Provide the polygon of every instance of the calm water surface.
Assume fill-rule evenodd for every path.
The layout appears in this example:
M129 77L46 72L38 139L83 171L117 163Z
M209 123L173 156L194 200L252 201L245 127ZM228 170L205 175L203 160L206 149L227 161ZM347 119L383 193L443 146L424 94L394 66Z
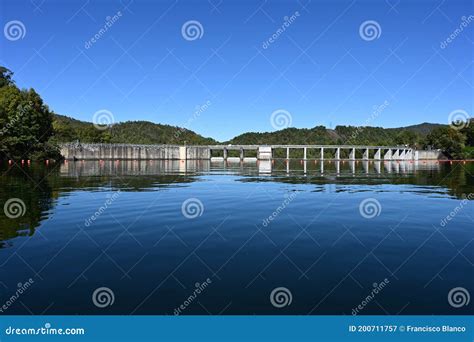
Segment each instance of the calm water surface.
M473 314L473 303L455 309L447 302L450 289L461 287L474 296L474 201L463 199L474 192L474 163L382 162L309 162L277 160L271 163L149 161L145 162L72 162L46 166L37 164L1 167L0 186L0 227L0 304L6 303L1 314L154 314L264 314L352 314L360 304L359 314ZM93 292L102 286L113 292L114 302L102 309L93 303ZM20 199L24 204L19 217L7 203L10 199ZM31 278L34 282L15 299L10 298ZM280 296L272 297L272 290L285 287ZM374 294L374 286L382 288Z

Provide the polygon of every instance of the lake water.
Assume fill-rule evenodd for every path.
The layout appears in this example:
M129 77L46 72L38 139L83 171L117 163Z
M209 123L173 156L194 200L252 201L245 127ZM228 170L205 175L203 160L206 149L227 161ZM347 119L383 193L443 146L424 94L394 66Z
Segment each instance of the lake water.
M272 162L253 162L105 161L71 162L45 166L37 164L1 167L0 188L0 302L1 314L362 314L473 314L473 304L466 299L468 294L474 295L474 201L474 163L400 162L309 162L276 160Z

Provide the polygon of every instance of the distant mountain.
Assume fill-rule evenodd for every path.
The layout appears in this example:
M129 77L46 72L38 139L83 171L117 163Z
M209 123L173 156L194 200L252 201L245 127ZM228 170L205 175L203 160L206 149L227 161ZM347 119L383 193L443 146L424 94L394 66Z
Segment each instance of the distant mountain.
M433 123L429 123L425 122L420 124L403 127L397 128L393 128L393 130L398 130L398 131L402 130L406 130L423 135L426 135L430 133L433 129L441 127L446 127L447 125Z
M228 144L356 144L379 145L415 144L420 143L433 129L447 125L429 123L424 123L416 125L394 128L343 126L338 126L334 129L328 129L323 126L317 126L313 128L289 128L272 132L250 132L241 134L223 143ZM216 140L202 136L188 129L145 121L129 121L115 124L109 128L104 130L97 129L92 123L78 120L62 115L55 114L53 122L54 134L53 140L57 142L70 142L78 140L82 142L109 143L154 144L183 144L196 145L219 144Z
M279 131L262 133L256 132L245 133L235 137L227 142L231 144L356 144L379 145L414 144L420 142L434 129L446 125L427 123L399 128L394 128L343 126L338 126L334 129L328 129L323 126L319 126L309 129L288 128Z
M142 144L187 144L193 145L204 144L202 145L218 143L214 139L204 137L190 130L174 126L153 123L146 121L130 121L114 124L109 128L102 130L98 129L91 123L78 120L62 115L54 114L53 121L53 126L54 132L53 141L58 142L70 142L78 140L82 142L97 143L119 143Z

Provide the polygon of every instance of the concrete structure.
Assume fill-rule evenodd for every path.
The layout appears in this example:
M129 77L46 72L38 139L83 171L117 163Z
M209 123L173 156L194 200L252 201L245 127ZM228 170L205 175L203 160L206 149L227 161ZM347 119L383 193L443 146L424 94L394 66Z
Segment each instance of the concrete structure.
M270 146L260 146L258 149L257 155L257 159L262 160L268 160L272 159L272 150ZM305 154L305 160L306 158L306 152Z
M307 160L309 150L320 151L319 158L325 160L325 151L330 150L332 159L337 160L347 159L352 160L357 160L357 150L362 156L361 160L418 160L443 159L444 157L440 151L432 151L414 150L408 147L398 146L364 146L342 145L235 145L184 146L174 145L142 145L120 144L85 144L74 143L61 145L61 154L65 159L74 160L191 160L202 160L211 159L212 153L217 151L222 154L221 159L228 160L230 151L238 151L239 157L232 157L233 159L244 160L246 151L255 151L258 160L270 160L274 158L274 149L286 149L286 159L290 159L290 149L303 151L303 160ZM341 159L342 151L347 157Z

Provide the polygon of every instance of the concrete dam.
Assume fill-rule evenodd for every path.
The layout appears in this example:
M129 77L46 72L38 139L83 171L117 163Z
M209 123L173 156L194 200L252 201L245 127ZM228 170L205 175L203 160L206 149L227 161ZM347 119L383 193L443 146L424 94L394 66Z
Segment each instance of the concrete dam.
M231 158L242 161L246 159L246 154L252 154L251 159L264 160L270 160L276 158L283 158L290 159L290 152L298 151L299 155L298 159L306 160L310 159L331 160L401 160L432 160L445 159L444 155L438 150L417 150L409 147L399 146L366 146L344 145L198 145L144 145L122 144L92 144L71 143L60 145L61 155L67 160L202 160L219 159L227 160ZM212 157L217 153L220 157ZM232 158L230 154L237 155Z

